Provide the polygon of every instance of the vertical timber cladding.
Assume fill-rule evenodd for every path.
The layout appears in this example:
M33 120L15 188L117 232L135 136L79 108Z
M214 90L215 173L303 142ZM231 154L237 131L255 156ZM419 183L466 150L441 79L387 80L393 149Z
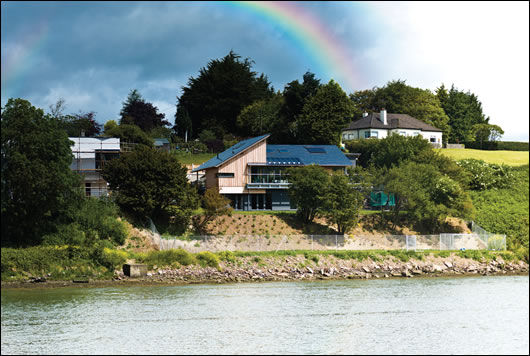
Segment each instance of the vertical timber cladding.
M205 174L206 183L206 187L204 188L208 189L214 187L219 187L218 181L217 180L216 175L218 172L218 168L213 167L215 168L206 169Z
M219 167L218 172L221 173L234 173L234 178L218 178L218 187L238 187L245 188L247 181L247 177L248 163L266 163L266 140L263 140L254 146L229 160ZM205 178L208 180L208 176Z

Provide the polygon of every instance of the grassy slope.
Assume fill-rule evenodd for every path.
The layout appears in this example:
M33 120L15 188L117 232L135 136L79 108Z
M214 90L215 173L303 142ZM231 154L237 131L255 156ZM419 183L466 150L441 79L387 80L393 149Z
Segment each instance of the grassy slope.
M479 159L489 163L502 164L513 166L519 166L529 164L529 151L491 151L471 149L439 149L442 154L458 160L469 158Z
M217 154L213 153L209 153L191 154L183 153L185 154L175 154L180 163L185 165L189 165L193 164L198 165L203 163L214 157Z
M491 151L471 149L440 149L441 153L457 160L469 158L481 159L488 163L503 164L515 167L514 175L516 179L511 187L503 189L493 189L482 191L469 191L477 213L475 220L478 224L490 232L506 234L509 248L516 248L521 245L528 247L529 221L529 151Z

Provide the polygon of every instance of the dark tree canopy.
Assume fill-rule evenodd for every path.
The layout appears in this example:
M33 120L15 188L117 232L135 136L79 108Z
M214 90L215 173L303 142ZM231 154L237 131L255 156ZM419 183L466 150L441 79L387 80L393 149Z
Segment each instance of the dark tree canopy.
M318 89L321 87L320 80L316 78L314 73L306 72L303 76L303 82L301 83L297 80L292 81L285 86L283 93L284 102L278 114L278 119L271 128L271 136L270 141L273 143L296 143L295 133L296 125L296 120L302 112L303 107L310 98L317 93Z
M90 137L94 137L98 136L101 132L102 125L98 123L95 119L95 112L91 111L91 112L75 114L63 116L60 120L60 125L67 133L69 137L77 137L81 136Z
M158 113L158 108L152 104L144 100L136 89L133 89L129 94L127 100L123 103L123 107L120 113L121 117L120 124L128 124L136 125L146 132L148 132L157 127L169 126L171 124L166 120L164 120L165 114L161 113Z
M189 223L192 210L197 208L198 198L194 189L190 185L186 177L187 169L181 165L175 157L167 152L143 146L139 146L134 152L122 154L120 158L113 160L106 164L103 170L103 176L109 184L118 205L125 211L131 214L139 220L144 221L148 218L158 219L156 218L178 215L186 215L185 223Z
M243 108L258 100L269 98L274 93L266 76L262 74L258 76L251 69L252 62L248 59L241 61L241 57L232 51L228 55L220 59L211 60L205 69L201 67L198 78L190 77L188 85L182 88L183 93L178 100L177 111L175 117L175 132L183 138L187 129L189 139L191 134L195 137L204 129L212 130L219 139L226 133L234 133L238 134L236 124L237 117Z
M65 131L61 129L57 119L44 114L43 110L33 107L29 101L21 99L9 99L1 114L1 194L2 246L8 245L23 246L41 243L42 237L46 234L55 232L57 224L72 215L72 208L81 198L81 184L79 176L69 168L72 161L71 144Z
M482 111L481 103L476 95L469 92L465 93L456 89L453 84L448 92L443 84L437 89L436 94L440 102L442 107L449 118L448 124L452 127L447 141L452 143L469 142L475 140L473 129L474 125L489 123L489 116L487 119Z
M321 86L312 97L305 104L296 122L297 139L299 143L339 145L341 132L344 127L352 120L353 114L353 104L339 84L332 80L328 84Z

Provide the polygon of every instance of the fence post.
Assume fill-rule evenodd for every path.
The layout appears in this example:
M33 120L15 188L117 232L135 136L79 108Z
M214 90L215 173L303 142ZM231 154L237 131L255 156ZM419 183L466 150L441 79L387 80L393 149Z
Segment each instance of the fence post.
M335 235L336 245L336 252L338 249L338 244L337 239L337 235Z
M406 235L406 249L408 252L408 235Z
M439 249L441 252L442 248L442 236L443 235L439 234Z
M314 235L310 235L311 237L311 244L312 252L314 250L313 243L314 245L313 236Z

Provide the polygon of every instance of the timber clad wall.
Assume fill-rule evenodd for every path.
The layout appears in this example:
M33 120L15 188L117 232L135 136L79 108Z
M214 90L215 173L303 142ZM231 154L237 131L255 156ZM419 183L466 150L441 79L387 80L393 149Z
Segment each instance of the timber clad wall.
M205 173L206 185L206 189L208 189L212 187L218 187L218 182L216 176L218 170L219 169L214 167L214 168L207 169Z
M234 178L219 178L217 187L245 187L247 182L247 173L248 169L247 167L248 163L266 163L266 139L248 150L244 154L238 155L222 165L217 172L222 173L234 173ZM207 170L206 180L210 179L209 173L215 169L211 170ZM216 171L213 175L215 176Z

